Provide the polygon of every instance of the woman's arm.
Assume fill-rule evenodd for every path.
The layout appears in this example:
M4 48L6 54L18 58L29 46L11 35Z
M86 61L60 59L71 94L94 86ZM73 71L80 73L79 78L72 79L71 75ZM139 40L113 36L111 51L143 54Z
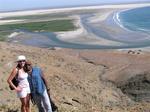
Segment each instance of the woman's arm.
M18 69L16 68L14 68L11 73L7 80L8 84L16 90L18 88L12 83L12 79L17 75Z

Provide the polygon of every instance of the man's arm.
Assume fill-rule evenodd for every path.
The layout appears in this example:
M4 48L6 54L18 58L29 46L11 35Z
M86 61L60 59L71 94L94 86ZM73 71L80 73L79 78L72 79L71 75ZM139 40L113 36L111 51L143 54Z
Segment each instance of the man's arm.
M51 89L48 87L48 83L42 70L41 71L41 76L43 80L47 90L48 91Z

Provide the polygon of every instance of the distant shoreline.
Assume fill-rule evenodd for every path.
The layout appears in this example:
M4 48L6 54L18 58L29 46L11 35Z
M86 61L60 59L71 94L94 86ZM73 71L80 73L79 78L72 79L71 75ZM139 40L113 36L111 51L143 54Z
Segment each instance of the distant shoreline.
M129 2L131 3L127 2L129 3L108 3L96 4L92 4L78 5L74 5L62 6L58 6L46 7L32 8L21 9L7 10L1 10L0 13L11 12L26 11L28 11L33 10L31 11L38 10L43 10L47 9L45 10L50 9L56 9L69 8L73 8L82 7L80 8L84 7L99 6L114 5L124 5L128 4L126 5L131 4L149 4L150 2Z
M92 6L87 6L79 7L75 7L69 8L71 7L67 8L59 8L47 9L31 10L19 11L13 12L15 11L11 12L1 12L0 15L0 19L2 18L16 16L20 16L35 15L44 14L57 13L69 11L80 10L89 10L96 9L111 8L134 8L139 7L150 6L150 3L138 3L134 4L126 4L112 5L108 5Z

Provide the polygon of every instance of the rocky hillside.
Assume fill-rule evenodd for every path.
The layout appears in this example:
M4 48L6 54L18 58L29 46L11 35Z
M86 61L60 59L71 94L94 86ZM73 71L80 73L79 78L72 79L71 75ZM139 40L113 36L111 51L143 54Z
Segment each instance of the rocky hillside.
M25 55L28 59L32 61L35 66L40 66L43 70L47 78L49 85L48 85L51 89L51 94L52 98L56 103L59 108L60 112L146 112L150 111L150 104L148 99L150 98L150 54L146 52L139 51L132 54L128 52L116 51L106 51L98 50L94 51L86 50L81 50L61 49L55 50L40 48L26 46L1 42L0 45L0 82L1 80L0 89L0 112L20 112L20 101L16 96L15 92L10 90L6 81L14 65L16 65L16 57L21 54ZM32 107L32 112L36 112L35 106L31 105Z

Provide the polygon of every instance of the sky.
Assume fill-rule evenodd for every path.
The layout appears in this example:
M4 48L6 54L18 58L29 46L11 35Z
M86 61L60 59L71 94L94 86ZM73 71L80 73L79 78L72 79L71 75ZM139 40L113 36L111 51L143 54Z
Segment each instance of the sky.
M113 4L117 3L121 3L136 2L142 2L146 1L150 2L150 0L0 0L0 11L9 11L18 10L31 9L46 8L63 7L74 6L91 5L96 5L109 3L113 3Z

